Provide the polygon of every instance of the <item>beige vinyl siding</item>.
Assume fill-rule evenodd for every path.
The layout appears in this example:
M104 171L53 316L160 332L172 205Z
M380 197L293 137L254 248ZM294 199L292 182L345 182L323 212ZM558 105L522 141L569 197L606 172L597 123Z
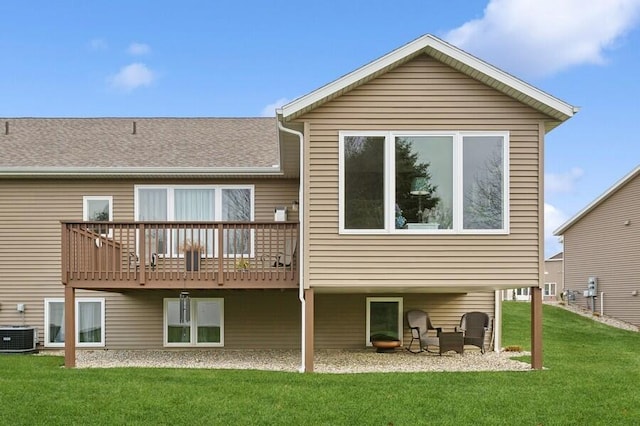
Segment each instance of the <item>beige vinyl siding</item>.
M290 205L292 200L297 199L298 185L296 179L208 180L103 180L2 179L0 186L0 325L33 325L38 327L40 342L44 340L44 298L63 297L65 289L61 283L60 260L60 220L82 220L83 195L113 195L113 220L134 220L134 184L255 184L255 220L273 220L274 206ZM162 343L162 302L154 304L148 301L158 297L153 291L143 293L124 294L77 290L77 297L104 297L106 302L106 347L158 347L158 342ZM139 322L140 333L131 334L130 321ZM16 311L16 303L25 303L26 308L24 315ZM289 220L297 220L297 212L289 215Z
M299 178L300 162L300 142L298 136L288 133L280 132L281 144L282 148L281 157L282 157L281 161L283 172L285 178Z
M247 349L251 348L264 349L274 348L274 344L283 349L296 349L300 347L300 306L297 291L203 291L191 292L191 297L206 298L224 298L224 347L230 349ZM117 303L113 301L107 311L107 346L111 349L158 349L163 347L164 332L163 327L163 298L178 298L177 292L163 291L136 291L117 296L122 299Z
M582 295L587 288L588 277L595 276L598 280L598 294L604 291L604 314L640 326L640 179L635 177L569 228L564 234L565 288L579 292L576 303L587 308L587 300ZM596 299L596 310L600 311L601 298ZM638 295L631 295L634 290ZM629 220L629 225L624 224Z
M424 287L443 289L482 289L538 286L540 261L539 222L539 159L540 122L548 117L458 72L427 56L423 55L333 100L304 115L300 120L307 123L309 169L307 173L309 188L307 199L308 277L307 286L364 288L377 286ZM338 132L342 130L424 130L510 131L509 171L510 187L510 235L374 235L338 235Z
M561 294L564 288L563 283L563 263L562 259L558 259L554 260L546 260L544 263L545 267L544 282L547 283L556 283L556 292L555 297L559 300Z
M406 312L416 309L427 311L435 327L443 327L443 331L454 331L459 324L462 314L476 310L486 312L493 319L495 314L494 309L494 292L489 292L463 294L439 294L435 293L427 294L413 293L401 294L317 294L315 298L315 342L317 348L342 348L357 349L366 347L366 297L395 297L402 296L403 302L403 342L406 347L411 339L410 331L406 323ZM487 333L486 344L488 348L491 333Z

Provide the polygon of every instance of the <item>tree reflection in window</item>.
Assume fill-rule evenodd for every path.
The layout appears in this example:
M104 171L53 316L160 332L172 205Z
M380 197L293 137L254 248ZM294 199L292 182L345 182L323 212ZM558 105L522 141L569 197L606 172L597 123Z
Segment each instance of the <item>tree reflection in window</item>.
M345 229L385 229L384 210L384 173L385 137L347 136L344 140L344 166Z
M421 161L422 159L414 147L414 142L419 138L397 137L395 143L395 190L396 204L400 209L403 215L409 223L416 222L422 223L428 221L428 217L439 203L440 199L436 194L437 186L432 183L432 177L429 169L430 163ZM424 194L416 195L412 193L412 186L416 179L420 180Z
M502 229L504 225L504 175L503 142L502 137L484 136L465 137L463 146L464 178L463 182L464 194L463 224L465 229Z

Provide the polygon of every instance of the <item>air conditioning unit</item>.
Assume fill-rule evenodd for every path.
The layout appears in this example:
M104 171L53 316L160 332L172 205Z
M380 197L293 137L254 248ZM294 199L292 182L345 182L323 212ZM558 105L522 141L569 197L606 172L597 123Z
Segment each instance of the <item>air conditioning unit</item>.
M36 327L28 326L0 326L0 353L27 353L36 351L37 341L37 331Z

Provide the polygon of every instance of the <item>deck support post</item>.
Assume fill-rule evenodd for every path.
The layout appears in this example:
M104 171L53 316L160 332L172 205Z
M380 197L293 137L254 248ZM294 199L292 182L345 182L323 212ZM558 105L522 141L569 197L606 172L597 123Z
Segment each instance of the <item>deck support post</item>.
M542 299L542 289L539 287L531 287L531 353L532 369L538 370L542 369Z
M76 334L75 327L75 288L69 285L65 286L65 368L74 368L76 365L76 345L75 338Z
M304 314L305 316L305 339L304 343L305 347L304 371L309 373L314 371L314 328L314 290L310 288L304 290L305 303L306 307Z

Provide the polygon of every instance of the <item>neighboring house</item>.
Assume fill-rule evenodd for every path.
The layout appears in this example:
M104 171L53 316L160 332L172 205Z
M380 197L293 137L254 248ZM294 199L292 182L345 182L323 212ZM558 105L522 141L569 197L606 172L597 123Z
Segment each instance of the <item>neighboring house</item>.
M575 303L593 311L640 326L640 265L638 261L640 254L640 168L637 167L555 231L555 235L562 236L564 243L564 284L570 303Z
M38 325L44 348L65 346L66 366L75 366L75 347L112 348L301 348L303 370L312 372L314 348L361 348L371 344L371 337L381 333L406 341L410 337L403 318L410 309L426 309L436 325L452 331L464 312L482 310L492 317L496 348L500 343L500 290L516 286L533 288L533 367L541 368L541 290L543 283L543 148L545 134L575 114L575 108L428 34L277 110L277 118L217 119L106 118L88 119L2 119L0 173L0 323ZM281 207L289 207L287 221Z
M563 267L563 252L560 252L553 256L552 256L545 260L544 267L544 277L543 300L552 301L557 301L561 299L561 295L564 290Z
M542 296L544 301L555 301L560 299L563 288L563 262L562 264L563 253L561 252L544 260L544 284ZM531 295L529 287L522 288L503 290L503 300L530 301Z

